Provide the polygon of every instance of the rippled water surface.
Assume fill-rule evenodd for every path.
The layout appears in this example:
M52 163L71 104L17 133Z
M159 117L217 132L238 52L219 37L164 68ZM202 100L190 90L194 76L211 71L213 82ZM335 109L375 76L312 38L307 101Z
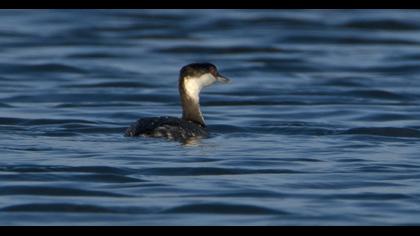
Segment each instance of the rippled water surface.
M406 10L84 10L2 10L0 18L0 225L389 225L405 225L420 224L420 11ZM216 64L221 72L232 79L232 84L214 86L204 90L201 99L202 110L212 134L211 138L185 143L143 137L131 138L122 136L126 127L140 117L168 115L179 116L181 111L177 87L178 72L182 65L197 61L208 61Z

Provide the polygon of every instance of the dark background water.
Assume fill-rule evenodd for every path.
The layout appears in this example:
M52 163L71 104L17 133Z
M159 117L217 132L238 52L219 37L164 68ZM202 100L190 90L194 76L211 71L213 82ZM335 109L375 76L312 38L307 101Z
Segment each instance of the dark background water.
M1 10L0 18L0 225L374 225L402 225L419 224L420 210L420 11L408 10ZM143 116L180 115L177 81L180 66L196 61L208 61L217 65L222 73L231 78L232 84L207 88L201 96L202 109L212 134L211 138L187 144L157 139L124 137L123 132L130 123Z

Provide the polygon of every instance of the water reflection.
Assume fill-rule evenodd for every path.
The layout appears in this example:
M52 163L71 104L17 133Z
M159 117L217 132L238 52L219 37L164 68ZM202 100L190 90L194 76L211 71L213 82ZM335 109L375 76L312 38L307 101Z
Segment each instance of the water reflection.
M192 147L198 146L200 145L202 141L202 137L197 136L195 137L190 137L186 139L180 141L180 142L183 146Z

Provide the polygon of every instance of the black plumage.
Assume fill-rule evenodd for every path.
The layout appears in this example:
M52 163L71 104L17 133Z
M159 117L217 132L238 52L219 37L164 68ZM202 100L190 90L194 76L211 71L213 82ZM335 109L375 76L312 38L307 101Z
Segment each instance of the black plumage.
M161 117L154 117L142 118L133 124L126 130L125 135L128 136L141 136L164 137L169 139L180 140L184 140L193 137L208 137L208 132L206 127L196 123L182 119L174 117L163 116Z

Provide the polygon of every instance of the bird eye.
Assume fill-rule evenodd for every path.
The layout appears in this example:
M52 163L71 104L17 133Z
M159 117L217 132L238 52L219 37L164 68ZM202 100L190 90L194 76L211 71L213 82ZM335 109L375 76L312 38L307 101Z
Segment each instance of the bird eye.
M219 76L218 75L218 74L217 70L213 67L210 68L210 73L215 77Z

